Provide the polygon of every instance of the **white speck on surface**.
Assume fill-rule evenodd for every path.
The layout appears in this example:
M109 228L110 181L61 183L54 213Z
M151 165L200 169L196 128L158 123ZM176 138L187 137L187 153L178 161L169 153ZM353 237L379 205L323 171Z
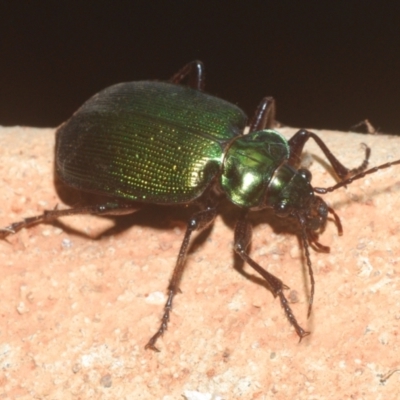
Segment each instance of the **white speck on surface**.
M73 245L72 241L70 239L66 238L62 240L61 247L65 249L68 249L72 247Z
M223 398L218 395L209 393L203 393L196 391L184 391L183 397L184 396L186 400L223 400Z
M130 303L135 300L136 297L136 293L130 289L126 289L122 294L118 295L117 300L126 303Z
M231 310L235 310L237 311L241 309L246 305L245 301L243 301L243 296L241 292L237 293L236 293L232 299L228 304L228 309Z
M156 291L151 293L145 298L145 302L149 304L153 304L157 305L165 303L166 299L166 297L164 293L160 291Z
M24 302L21 301L17 306L17 312L22 315L23 314L28 313L29 311L29 309Z
M12 347L7 343L5 343L0 346L0 366L2 370L3 370L9 367L12 363L11 359L13 354Z
M289 253L290 257L293 259L299 258L301 255L301 250L299 246L297 245L291 247Z
M389 336L387 332L382 333L379 337L379 342L384 345L387 345L389 342Z
M364 257L360 257L360 258L357 263L358 268L359 266L359 271L358 276L367 278L370 277L371 274L373 270L373 267L370 262L368 258Z
M369 288L369 290L371 293L375 293L377 292L383 287L388 284L392 282L392 279L390 278L382 278L382 279L373 285L372 284Z

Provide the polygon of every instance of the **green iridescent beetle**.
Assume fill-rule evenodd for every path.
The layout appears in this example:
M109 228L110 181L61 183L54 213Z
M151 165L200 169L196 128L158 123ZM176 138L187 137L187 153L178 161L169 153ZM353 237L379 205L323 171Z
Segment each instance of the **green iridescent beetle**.
M328 213L333 215L341 235L342 231L339 216L317 195L333 191L380 169L399 164L400 160L366 170L371 149L366 147L365 158L360 167L350 170L342 165L317 135L307 130L300 130L289 141L272 129L274 125L275 104L272 98L266 96L260 103L250 123L249 134L242 134L249 120L243 111L235 105L204 93L204 70L201 62L194 61L184 67L167 82L145 81L118 84L105 89L92 97L67 121L57 130L56 151L56 173L68 185L83 191L109 196L110 200L105 203L62 210L55 209L10 225L0 231L2 238L32 225L53 220L62 216L79 214L116 215L137 211L137 202L169 205L196 203L200 208L190 218L168 289L168 297L159 329L145 347L156 350L156 340L166 331L174 296L178 291L192 232L204 229L212 224L217 214L217 207L223 196L243 210L235 228L234 248L241 258L266 280L274 296L279 298L286 315L300 339L309 334L298 323L283 292L287 287L281 280L268 272L251 258L246 250L251 240L251 226L247 219L248 211L272 208L278 216L297 218L311 282L308 314L310 314L314 295L314 280L308 248L310 244L322 251L330 250L317 241L326 224ZM312 188L310 171L298 168L303 147L310 138L316 141L341 181L330 188Z

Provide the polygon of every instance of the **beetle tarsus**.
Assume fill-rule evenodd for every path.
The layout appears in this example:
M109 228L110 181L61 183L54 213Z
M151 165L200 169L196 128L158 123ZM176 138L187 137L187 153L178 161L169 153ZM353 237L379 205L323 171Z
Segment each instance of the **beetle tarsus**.
M302 339L310 334L310 332L305 331L299 324L292 311L287 300L282 291L279 291L278 294L281 304L290 323L294 328L301 341Z
M151 338L147 344L146 343L145 349L150 349L157 352L161 351L154 345L157 341L164 333L167 329L168 327L168 323L170 319L170 313L172 309L172 302L174 297L176 293L172 290L170 288L167 301L164 307L164 313L163 315L161 324L158 330Z
M9 225L11 226L5 227L0 229L0 237L3 239L9 235L11 234L15 234L17 232L12 228L13 226L14 225Z
M152 350L156 352L160 352L160 351L155 345L155 343L161 334L160 335L156 334L149 340L149 342L145 345L145 349L148 350Z

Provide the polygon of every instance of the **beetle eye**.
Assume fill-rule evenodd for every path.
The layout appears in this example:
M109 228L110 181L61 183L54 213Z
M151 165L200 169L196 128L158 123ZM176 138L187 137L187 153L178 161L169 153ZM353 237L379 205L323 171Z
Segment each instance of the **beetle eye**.
M280 202L274 207L274 211L277 216L283 218L288 217L290 213L290 208L287 202Z
M310 183L312 178L312 175L310 171L306 169L299 169L298 172L306 181Z

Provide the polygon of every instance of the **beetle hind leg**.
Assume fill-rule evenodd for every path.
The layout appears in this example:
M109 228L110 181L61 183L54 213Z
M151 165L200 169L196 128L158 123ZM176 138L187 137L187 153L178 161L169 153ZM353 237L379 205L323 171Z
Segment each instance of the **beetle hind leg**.
M83 206L74 208L46 210L40 215L29 217L11 224L10 225L0 229L0 239L4 239L8 236L16 233L24 228L29 228L32 226L44 223L49 223L56 220L61 217L76 215L119 215L131 213L137 211L137 207L135 207L131 204L128 203L124 204L120 204L116 202L104 203L106 204Z
M180 84L186 79L189 87L202 91L204 90L205 82L204 64L200 61L196 60L187 64L182 68L175 74L170 78L170 82L176 84Z

